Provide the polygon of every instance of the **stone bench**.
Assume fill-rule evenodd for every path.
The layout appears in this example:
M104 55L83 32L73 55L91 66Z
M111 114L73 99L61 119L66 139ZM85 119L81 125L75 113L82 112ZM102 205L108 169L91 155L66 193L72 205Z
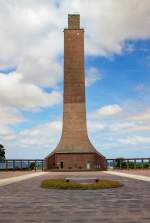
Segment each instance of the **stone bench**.
M81 178L65 178L65 182L70 182L83 183L97 183L99 180L100 179L96 177L90 178L83 178L79 177Z

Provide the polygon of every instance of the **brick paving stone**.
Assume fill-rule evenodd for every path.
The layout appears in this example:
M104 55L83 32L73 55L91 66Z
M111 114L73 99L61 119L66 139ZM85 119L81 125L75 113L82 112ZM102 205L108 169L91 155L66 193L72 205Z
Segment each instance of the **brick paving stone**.
M150 223L150 213L149 209L150 205L150 197L149 188L150 184L147 182L130 179L116 176L105 175L104 173L96 172L83 172L81 173L50 173L47 175L42 176L1 187L0 188L0 222L22 223L29 222L45 223L48 222L79 223L95 223L99 222L112 223ZM79 176L95 176L107 179L117 179L124 183L124 187L114 189L92 190L68 190L46 189L41 189L40 184L43 179L58 177Z

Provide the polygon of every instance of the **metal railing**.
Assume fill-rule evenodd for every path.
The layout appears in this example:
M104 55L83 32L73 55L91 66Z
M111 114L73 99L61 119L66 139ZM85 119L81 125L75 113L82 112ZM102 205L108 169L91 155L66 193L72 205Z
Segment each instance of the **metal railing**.
M44 165L44 160L40 159L6 159L8 160L4 160L0 161L0 170L36 170L34 171L42 170L42 172L44 168L43 163Z
M115 159L107 159L107 168L110 169L146 169L150 168L150 158L117 158Z
M24 171L28 170L43 171L44 169L44 160L42 159L7 159L5 160L0 160L0 171L3 170L24 170ZM146 169L150 168L150 158L117 158L115 159L107 159L107 168L110 169Z

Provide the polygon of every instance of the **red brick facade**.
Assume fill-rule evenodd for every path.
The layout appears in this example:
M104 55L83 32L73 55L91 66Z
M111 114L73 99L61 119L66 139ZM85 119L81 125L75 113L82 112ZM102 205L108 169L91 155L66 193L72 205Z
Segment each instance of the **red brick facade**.
M80 19L79 15L69 15L68 28L64 30L64 100L63 123L63 127L61 139L58 145L54 151L50 155L45 158L46 169L97 169L106 169L106 162L105 157L98 153L91 143L88 137L86 119L85 93L85 88L84 65L84 30L80 28Z
M55 153L47 159L47 163L48 163L47 169L51 169L68 170L97 170L99 169L104 170L107 168L105 159L98 154L94 153L84 153L86 154L80 153L71 153L73 154L66 153L68 154L60 153Z

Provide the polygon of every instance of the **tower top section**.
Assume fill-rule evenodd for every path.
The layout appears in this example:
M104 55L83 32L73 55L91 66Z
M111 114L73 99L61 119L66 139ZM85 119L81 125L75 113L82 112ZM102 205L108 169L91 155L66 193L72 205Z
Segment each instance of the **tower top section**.
M78 14L69 14L68 17L68 29L80 29L80 15Z

